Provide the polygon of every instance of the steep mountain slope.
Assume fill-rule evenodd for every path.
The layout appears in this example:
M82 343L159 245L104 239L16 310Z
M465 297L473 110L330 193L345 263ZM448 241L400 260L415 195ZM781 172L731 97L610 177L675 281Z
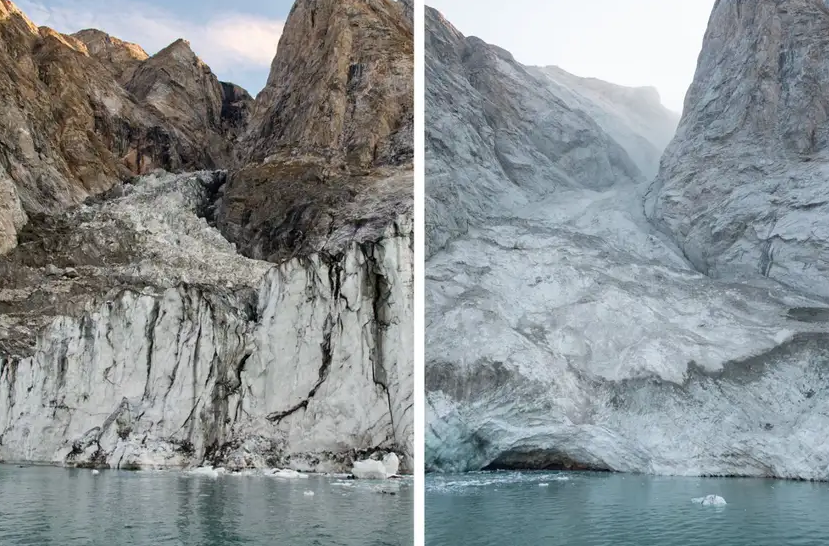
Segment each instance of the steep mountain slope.
M206 75L199 81L203 67L180 73L182 89L173 96L178 99L174 107L165 108L165 98L140 101L126 88L128 75L138 71L143 80L160 78L165 67L154 58L143 60L143 50L121 42L103 39L99 33L84 31L76 37L63 35L44 27L39 29L8 0L0 0L0 100L4 105L0 117L0 242L0 253L16 245L16 235L28 215L57 212L108 189L117 182L159 167L173 171L227 166L234 135L224 136L219 122L208 126L207 121L221 116L222 104L220 89L218 105L214 107L201 98L208 87L214 96L219 85L214 76ZM167 115L181 105L193 105L171 120Z
M698 270L715 277L763 275L808 292L829 296L829 207L827 196L829 173L829 11L823 0L808 0L741 2L730 0L715 4L694 81L687 96L685 111L675 140L666 152L661 171L649 194L648 214L680 244L686 256Z
M434 11L427 20L427 113L427 192L434 192L427 212L437 245L426 265L426 368L427 402L426 465L429 470L585 468L686 475L750 475L829 479L829 451L819 431L828 425L829 385L825 370L829 352L829 307L823 299L793 290L760 275L744 282L713 279L695 270L675 242L649 223L642 208L647 188L640 170L652 164L652 151L667 142L660 128L669 126L671 114L650 104L647 92L582 80L553 69L527 69L545 83L543 98L502 50L462 36ZM532 186L509 174L493 152L503 142L516 143ZM498 58L499 62L475 72L451 59ZM492 106L489 89L532 111ZM471 221L464 233L459 233L456 216L443 212L458 205ZM592 165L633 165L633 169L597 170ZM561 174L545 177L534 173L550 171L550 157ZM541 155L537 134L551 134ZM548 116L571 124L540 125ZM561 161L574 152L579 161ZM477 45L474 55L464 44Z
M236 143L234 136L244 127L225 125L223 118L226 91L223 86L205 63L197 57L186 40L179 39L143 62L134 72L124 86L144 107L159 112L167 122L183 134L189 135L202 144L207 158L205 162L207 168L232 167L232 151Z
M246 167L233 174L217 212L219 226L245 255L266 259L283 259L299 252L321 251L337 255L342 249L343 240L377 238L400 214L411 214L413 131L413 26L402 3L386 0L350 0L339 2L323 0L296 2L289 16L291 25L284 30L267 85L258 96L251 115L250 128L240 144Z
M537 67L537 71L555 85L555 94L563 98L570 108L586 111L617 142L623 147L645 177L650 180L657 174L662 153L675 134L680 117L661 105L658 93L655 88L627 88L592 78L579 78L555 66Z
M431 255L454 237L465 232L470 223L474 224L562 188L606 188L614 184L644 181L644 176L622 147L605 132L587 112L571 107L548 79L537 70L519 65L509 53L473 37L465 38L435 10L426 8L426 75L427 205L426 209L427 255Z
M84 43L89 54L99 60L113 75L118 82L123 85L130 81L134 72L149 56L139 45L123 41L96 29L85 29L71 35Z
M0 459L128 468L189 465L209 462L235 468L273 466L325 471L346 471L355 458L394 451L403 456L403 469L412 469L412 165L378 166L348 173L354 186L341 190L331 181L330 190L349 197L325 202L309 164L323 171L339 171L342 162L321 145L287 177L275 181L265 175L248 191L249 202L234 202L241 171L204 171L176 174L159 171L133 178L64 211L34 214L18 229L19 244L0 259ZM250 115L249 95L235 85L219 83L182 40L138 64L121 89L135 107L163 118L176 135L197 135L207 155L214 135L243 135ZM231 201L243 217L269 216L275 222L293 222L280 216L295 205L269 200L277 182L289 185L306 207L325 209L341 231L326 233L330 246L298 245L267 232L260 240L274 262L245 257L223 234L222 210ZM325 108L328 82L301 74L324 65L347 65L374 18L350 20L353 50L309 48L294 75L300 83L290 91L310 99L278 113L289 120ZM299 0L284 28L289 40L310 6L333 13L343 2ZM383 132L384 122L378 118L379 129L368 124L355 129L355 141ZM397 4L377 0L368 12L394 13ZM123 54L98 50L106 62L121 66ZM372 73L368 86L383 87L387 73ZM248 157L247 148L239 146L223 162ZM328 229L325 219L309 218L310 229ZM284 146L285 158L303 146L300 140ZM379 215L369 229L360 229L369 212ZM340 12L328 22L333 28L345 28ZM113 73L96 59L90 60L110 77ZM264 167L251 159L241 170ZM256 110L268 112L264 102Z

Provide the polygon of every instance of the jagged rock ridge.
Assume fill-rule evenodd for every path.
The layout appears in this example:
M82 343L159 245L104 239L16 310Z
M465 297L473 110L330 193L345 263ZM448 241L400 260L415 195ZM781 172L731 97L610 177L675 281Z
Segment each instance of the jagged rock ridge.
M823 437L829 403L826 363L829 359L829 304L813 292L798 291L758 274L748 278L713 278L699 272L683 251L683 244L650 224L642 209L649 183L621 169L597 171L581 165L641 165L633 152L645 150L641 138L657 146L652 128L664 126L661 114L651 119L624 99L592 96L582 81L557 73L541 102L537 88L523 89L528 76L503 51L462 36L434 11L427 18L427 191L437 203L427 212L436 245L426 265L426 371L427 403L426 466L428 470L531 469L583 468L664 474L769 476L829 480L829 455ZM671 151L688 146L716 165L718 151L700 139L685 144L681 127L662 163L664 172L671 165ZM536 136L549 111L553 120L572 120L539 146ZM717 13L749 12L745 2L719 0L711 26L725 30L729 26L716 21ZM677 218L693 218L693 199L673 201ZM477 57L498 60L473 70L456 60ZM518 164L535 187L510 174L503 165ZM551 163L563 173L549 178L531 176ZM524 160L505 162L492 153L505 149ZM507 107L489 98L490 92L523 107ZM733 74L721 72L722 81L740 82ZM472 221L459 230L457 216ZM575 151L578 162L560 161ZM621 159L608 163L608 150Z
M135 71L150 56L137 44L123 41L97 29L84 29L71 35L84 43L90 55L100 60L105 67L110 70L117 81L123 85L127 85Z
M556 94L564 99L570 108L584 110L617 142L623 147L645 177L650 180L657 174L662 153L676 132L679 116L668 110L661 103L658 91L652 87L632 88L616 85L593 78L579 78L555 66L535 67L536 71L551 81L556 87Z
M59 212L109 188L117 182L160 167L172 171L230 167L234 137L240 132L238 121L226 122L221 117L224 96L218 81L203 64L184 70L170 56L158 55L148 58L140 47L122 42L97 31L82 31L73 36L63 35L45 27L38 28L8 0L3 0L0 23L0 100L4 105L0 121L0 253L16 245L16 234L31 214ZM162 93L165 68L179 75L173 93ZM153 88L155 95L136 97L131 90L139 92Z

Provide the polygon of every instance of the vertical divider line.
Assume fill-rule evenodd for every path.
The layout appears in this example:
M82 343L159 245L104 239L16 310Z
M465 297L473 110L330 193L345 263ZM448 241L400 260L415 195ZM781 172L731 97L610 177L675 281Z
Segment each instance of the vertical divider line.
M415 0L414 5L414 129L414 214L415 221L414 244L414 402L414 529L415 545L421 546L425 545L425 486L424 465L425 413L425 264L425 134L424 121L425 117L424 18L424 0Z

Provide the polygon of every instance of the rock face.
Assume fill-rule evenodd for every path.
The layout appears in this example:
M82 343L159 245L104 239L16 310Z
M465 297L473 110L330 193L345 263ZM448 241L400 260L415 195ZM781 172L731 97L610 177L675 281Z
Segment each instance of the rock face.
M94 31L83 31L74 36L63 35L45 27L38 29L9 0L3 0L0 15L0 101L4 106L0 115L0 241L0 253L16 245L16 235L28 215L58 212L137 174L160 168L176 171L229 166L230 150L238 130L224 131L221 116L224 102L221 86L203 65L180 71L181 79L166 103L159 90L164 88L164 69L180 70L160 54L146 60L141 49ZM130 92L132 85L137 92L148 91L139 98Z
M658 92L653 88L628 88L593 78L580 78L554 66L536 68L537 72L549 80L554 86L554 93L565 100L569 108L587 112L610 136L623 147L645 177L650 180L657 174L662 153L676 132L679 116L662 106Z
M238 103L251 99L240 92L240 88L222 85L206 64L197 57L186 40L179 39L143 62L125 85L126 89L146 108L159 112L164 119L181 133L202 144L202 163L209 168L232 166L232 152L240 127L245 122L245 115L233 110L233 102L240 111L243 107ZM228 129L232 135L228 139Z
M401 216L411 215L413 179L413 28L402 4L389 0L309 0L295 3L287 20L266 87L257 97L251 116L250 127L240 144L246 167L233 174L217 210L218 227L248 256L276 261L307 252L341 253L347 240L369 240L379 236Z
M829 53L829 9L823 0L807 0L742 2L723 0L716 3L705 39L696 75L686 99L685 111L675 140L666 151L660 173L649 193L648 214L664 231L674 237L696 269L713 277L766 276L801 290L829 297L829 184Z
M123 85L130 81L135 71L149 56L139 45L123 41L96 29L86 29L71 35L81 41L86 47L89 55L99 60L113 75L118 82Z
M758 274L750 278L715 278L697 271L673 239L649 222L642 209L648 186L642 173L651 162L644 141L657 150L666 140L657 128L669 126L670 116L661 108L639 106L649 93L581 80L552 69L521 69L504 51L460 35L434 11L428 11L427 30L427 221L432 221L433 253L426 263L426 375L427 397L426 469L436 471L495 469L596 469L681 475L740 475L829 479L829 453L822 432L828 424L829 304L817 294L797 290ZM512 176L499 149L521 154L524 177ZM499 59L480 71L466 69L456 61L477 57ZM681 128L662 163L664 171L672 150L683 147ZM698 141L690 145L714 162L716 155ZM529 87L527 75L555 80ZM694 203L688 200L683 218L692 218ZM469 219L468 228L459 231L457 218ZM725 4L747 4L720 0L713 19Z
M426 8L426 129L427 155L426 210L427 256L431 255L454 237L466 232L469 225L502 215L505 208L510 210L562 188L606 188L618 182L634 183L645 178L622 146L611 138L587 112L570 106L557 92L557 86L536 69L522 66L507 52L475 38L465 38L435 10Z
M244 144L248 159L260 161L272 155L297 156L323 154L331 160L362 168L378 165L397 165L410 162L413 156L413 30L402 4L391 0L305 0L294 4L286 23L266 86L257 97L250 130ZM308 103L319 105L315 110L305 107Z
M0 204L17 242L0 257L0 459L129 468L204 464L240 468L275 466L302 470L346 471L356 460L398 453L405 471L413 469L413 327L412 180L410 164L382 163L358 166L336 158L334 143L301 156L324 172L346 170L320 188L312 170L296 167L292 176L273 180L266 172L288 162L250 163L241 170L260 173L255 184L239 190L239 172L208 170L174 175L160 170L78 194L51 208L36 210ZM249 95L236 85L220 83L182 40L139 63L128 78L123 44L86 30L76 38L55 35L77 49L72 58L99 71L102 81L114 82L117 73L126 83L109 86L140 115L155 116L181 143L200 142L198 164L234 163L249 156L244 145L231 146L247 129L251 108ZM301 204L284 204L267 192L285 182L307 210L323 210L327 214L287 218L327 244L294 244L290 230L266 232L242 249L229 240L222 210L232 202L240 215L271 220ZM341 65L371 32L361 27L372 19L341 21L347 10L325 22L353 34L352 49L329 48L294 65L299 73L324 64ZM320 89L296 86L291 91L321 102L303 101L296 117L326 106ZM142 172L165 162L139 152L118 163L127 175L131 166ZM385 121L377 119L378 129L366 124L349 129L354 142L384 134ZM299 1L294 11L304 13L311 4L330 14L342 3ZM13 177L0 187L0 196L20 192L22 185ZM298 73L293 76L310 86L330 84ZM283 160L303 143L294 141L281 152ZM287 25L285 34L296 36L294 18ZM380 89L385 81L380 73L370 83ZM59 111L70 120L79 119L75 111ZM21 161L13 148L7 157ZM340 177L351 185L337 188ZM240 204L237 191L250 200Z

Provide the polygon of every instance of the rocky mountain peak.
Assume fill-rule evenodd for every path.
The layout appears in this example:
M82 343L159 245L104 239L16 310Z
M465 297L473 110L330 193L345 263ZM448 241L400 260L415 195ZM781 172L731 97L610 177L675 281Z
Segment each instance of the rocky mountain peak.
M161 50L153 56L153 58L166 60L177 63L196 63L202 66L206 66L193 50L189 41L183 38L179 38L166 47Z
M376 241L393 226L408 222L412 215L413 101L413 28L404 4L391 0L300 0L295 3L287 19L266 87L257 95L249 129L236 148L246 167L232 174L217 210L218 226L248 256L280 262L291 257L322 252L336 254L353 242Z
M85 43L71 35L66 35L45 26L38 27L38 35L46 42L52 40L59 42L61 45L73 50L86 56L89 56L88 48L86 47Z
M407 18L404 4L390 0L299 0L294 5L287 20L271 70L267 85L257 98L250 131L246 142L251 159L258 160L287 150L317 153L323 152L351 165L366 167L374 165L403 163L412 159L413 99L413 42L411 21Z
M111 71L116 80L123 84L129 81L138 65L150 57L142 47L136 44L123 41L97 29L85 29L71 35L84 43L89 54L97 59Z
M18 21L22 22L23 26L29 30L33 34L38 34L38 28L14 3L9 0L0 0L0 23L6 20L9 20L13 18Z
M0 110L0 254L16 246L18 232L32 214L55 214L109 188L118 181L159 168L175 171L230 167L235 139L242 130L250 97L234 92L231 103L226 104L223 88L207 66L198 60L185 41L178 41L151 58L139 47L90 28L68 36L46 27L38 28L8 0L1 0L0 10L0 103L5 106ZM221 117L226 109L232 114L232 121Z
M111 58L113 55L124 56L134 60L141 61L146 60L149 56L143 48L137 44L121 40L97 29L85 29L72 34L72 36L84 42L91 55L101 56L103 58Z
M151 107L188 134L198 135L198 140L205 143L207 167L231 166L233 139L224 138L225 130L222 118L224 100L222 86L211 70L192 50L187 40L178 39L140 64L125 84L125 88L134 95L140 104Z

